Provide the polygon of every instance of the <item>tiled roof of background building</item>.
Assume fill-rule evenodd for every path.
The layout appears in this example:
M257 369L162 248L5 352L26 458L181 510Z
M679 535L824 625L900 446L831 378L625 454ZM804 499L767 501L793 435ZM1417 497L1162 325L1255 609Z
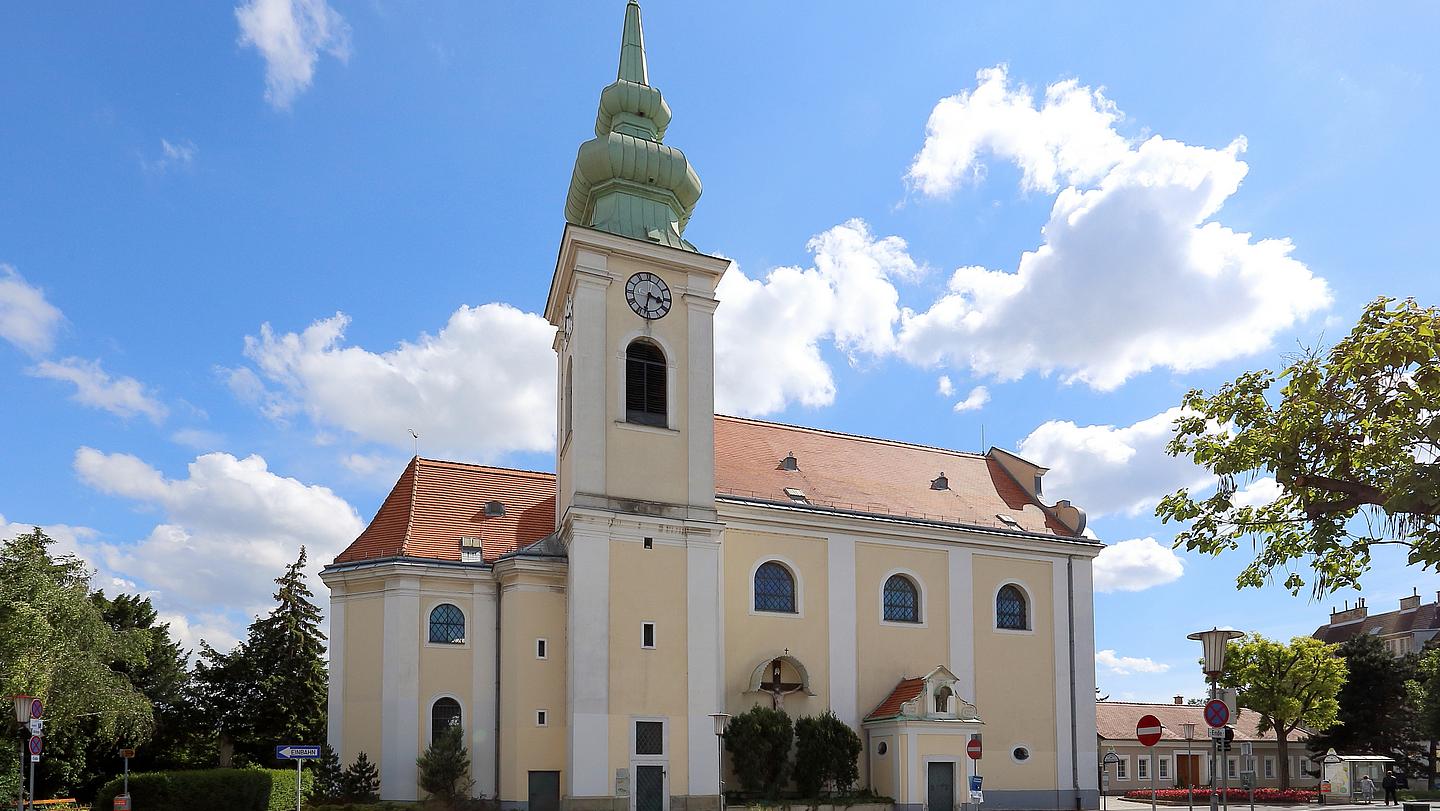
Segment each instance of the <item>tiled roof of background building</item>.
M776 503L798 508L866 513L1026 533L1079 539L1013 479L994 457L741 418L715 417L715 478L717 497ZM413 557L459 561L462 536L480 537L485 562L542 540L555 530L555 478L553 474L418 458L412 459L364 532L336 560L337 564L389 557ZM485 504L493 500L505 505L504 516L486 517ZM780 461L793 452L799 469L784 470ZM931 482L943 473L949 489L932 489Z
M1135 703L1111 701L1096 701L1097 729L1101 739L1119 741L1136 741L1136 725L1141 717L1147 714L1155 715L1163 725L1162 740L1184 741L1184 723L1195 723L1195 742L1208 742L1208 728L1204 719L1204 706L1197 704ZM1230 720L1230 726L1235 727L1235 741L1277 741L1274 730L1261 734L1258 729L1260 718L1256 712L1241 709ZM1288 737L1292 743L1305 740L1309 734L1302 729L1298 729Z
M1399 610L1369 616L1361 620L1332 625L1328 624L1317 629L1313 637L1328 643L1341 643L1362 634L1373 633L1381 636L1440 628L1440 604L1428 603L1408 611Z

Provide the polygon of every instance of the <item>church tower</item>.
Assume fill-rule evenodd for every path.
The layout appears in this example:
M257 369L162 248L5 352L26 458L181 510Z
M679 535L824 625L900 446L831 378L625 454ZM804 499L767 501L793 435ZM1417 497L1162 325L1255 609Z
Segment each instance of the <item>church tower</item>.
M700 179L680 150L663 142L672 112L658 89L650 85L638 2L627 3L616 80L601 91L593 138L580 145L565 206L565 228L545 312L557 329L557 526L568 557L567 726L569 768L562 789L571 808L605 807L604 798L626 797L632 810L663 811L672 797L684 797L689 811L718 804L718 776L711 713L721 710L719 610L720 531L714 501L713 325L714 291L729 261L701 254L683 235L701 191Z

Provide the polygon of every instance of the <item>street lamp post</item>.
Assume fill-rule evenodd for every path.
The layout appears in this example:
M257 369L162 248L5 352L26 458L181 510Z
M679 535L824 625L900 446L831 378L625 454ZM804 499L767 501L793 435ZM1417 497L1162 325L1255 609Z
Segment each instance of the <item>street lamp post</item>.
M1193 811L1193 789L1195 780L1192 767L1193 765L1190 759L1192 743L1194 738L1196 725L1192 723L1183 723L1183 735L1186 741L1186 767L1185 771L1187 788L1188 808ZM1179 771L1177 767L1177 775Z
M27 695L13 695L16 722L21 731L20 744L19 790L16 809L23 809L26 804L25 781L24 777L28 751L26 744L26 725L30 717L30 710L32 697ZM29 799L33 802L33 796Z
M1218 697L1218 677L1223 672L1227 648L1230 641L1245 636L1242 632L1231 629L1221 629L1215 627L1210 630L1197 632L1187 635L1188 639L1202 642L1203 669L1210 682L1210 696L1212 700ZM1215 764L1220 767L1220 785L1222 794L1228 791L1228 769L1224 756L1222 738L1212 738L1212 759L1210 803L1211 811L1218 811L1220 801L1215 792ZM1228 809L1228 794L1225 798Z
M714 723L714 731L717 737L717 789L720 799L719 808L724 811L726 805L725 794L723 788L723 737L732 715L722 712L709 714Z

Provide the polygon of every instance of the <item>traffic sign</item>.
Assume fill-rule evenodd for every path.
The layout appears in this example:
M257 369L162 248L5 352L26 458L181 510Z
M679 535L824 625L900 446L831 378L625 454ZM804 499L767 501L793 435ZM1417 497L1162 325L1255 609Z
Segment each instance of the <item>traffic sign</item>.
M38 698L33 698L30 703L30 707L29 711L31 719L39 719L43 717L44 703Z
M1214 699L1205 704L1204 717L1207 725L1213 728L1223 727L1228 723L1230 716L1230 710L1226 703L1219 699Z
M977 737L972 737L968 743L966 748L967 754L972 760L977 760L981 759L982 753L982 747L981 740Z
M1209 737L1214 740L1222 740L1225 736L1225 728L1222 727L1209 728Z
M121 794L114 797L113 806L113 811L132 811L131 798L129 794Z
M28 750L32 756L38 756L42 752L43 746L42 738L38 736L33 736L29 738L28 745Z
M1143 746L1150 747L1155 745L1161 739L1163 728L1159 719L1151 714L1145 714L1138 722L1136 728L1137 739Z
M127 759L135 757L135 749L131 748L126 748L118 750L121 757Z
M43 735L43 719L37 718L31 718L28 723L28 728L32 735Z
M321 757L321 747L314 745L277 745L275 751L275 758L282 760L298 760L317 759Z

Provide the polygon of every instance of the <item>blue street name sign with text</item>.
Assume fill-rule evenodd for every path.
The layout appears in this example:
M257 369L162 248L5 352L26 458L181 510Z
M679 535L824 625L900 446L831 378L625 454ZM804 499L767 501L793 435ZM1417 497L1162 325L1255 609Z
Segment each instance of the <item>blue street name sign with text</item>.
M276 745L275 757L280 760L295 760L318 759L321 755L321 747L312 745Z

